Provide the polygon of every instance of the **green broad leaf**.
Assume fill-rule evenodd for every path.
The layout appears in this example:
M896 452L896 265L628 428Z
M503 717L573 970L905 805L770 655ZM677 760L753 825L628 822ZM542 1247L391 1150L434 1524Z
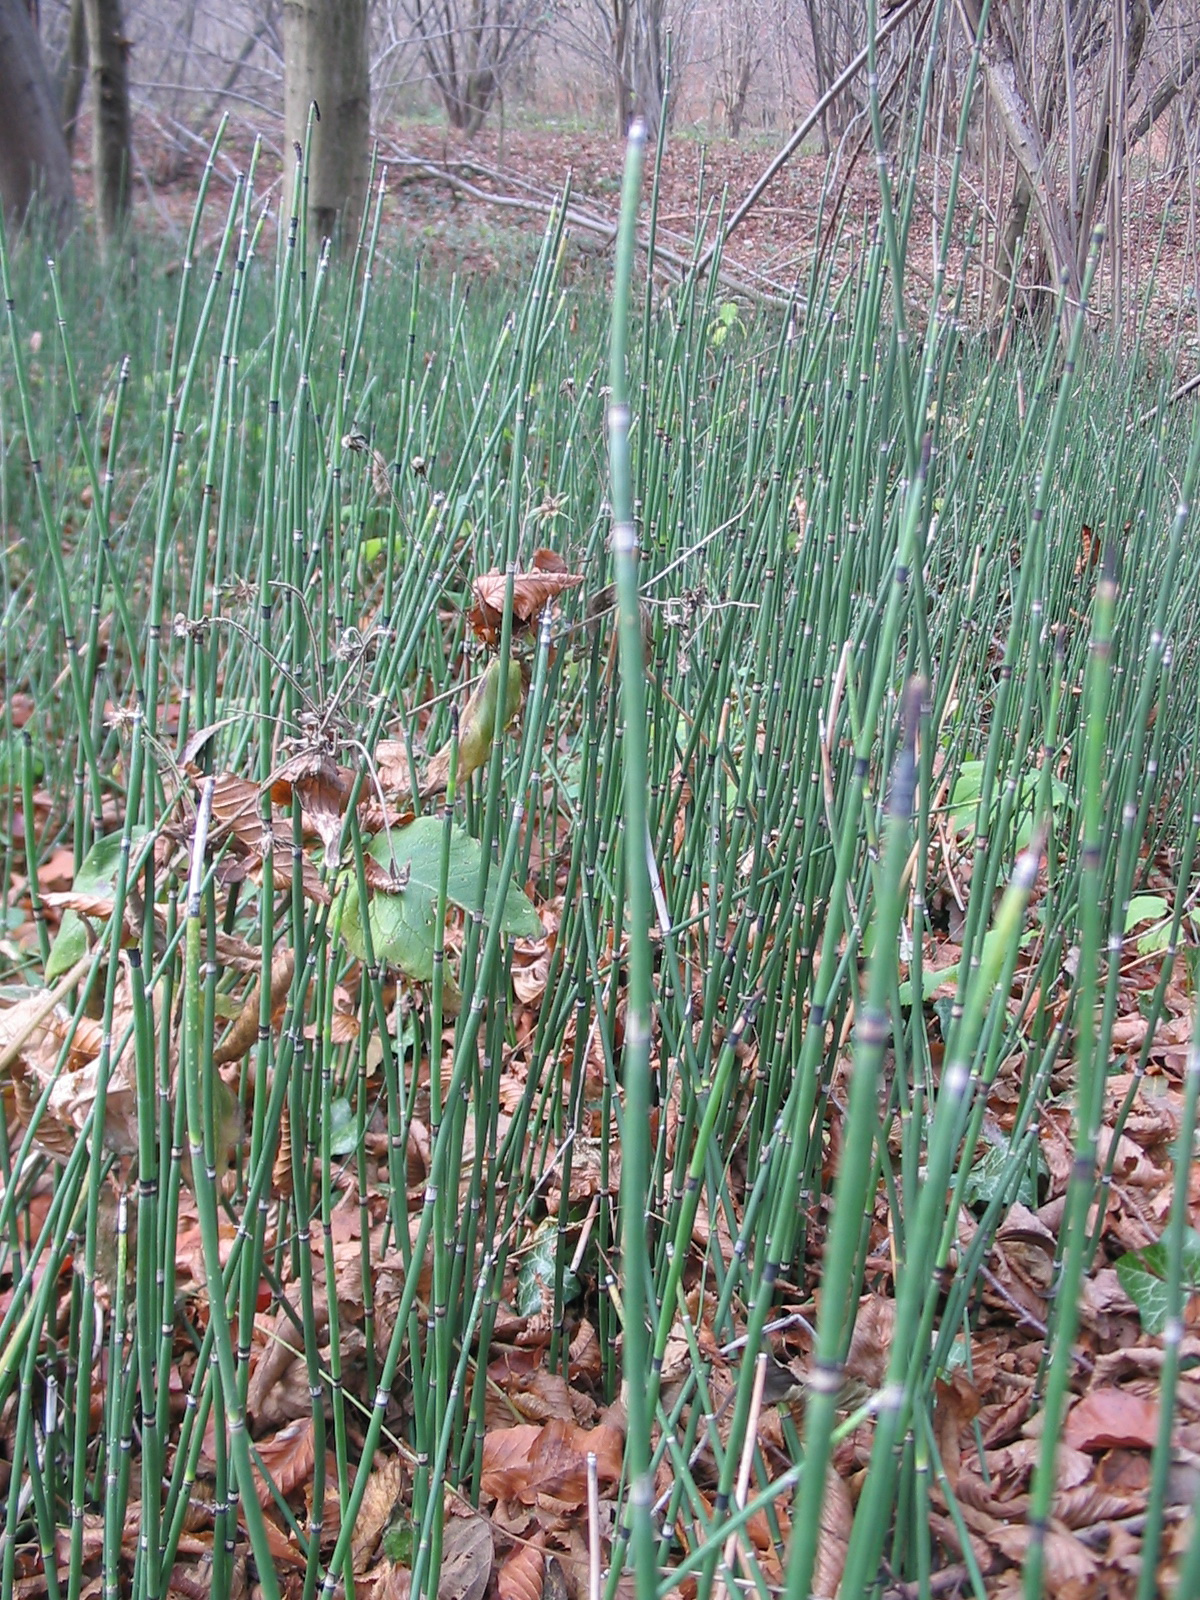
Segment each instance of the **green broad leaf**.
M23 762L23 736L19 733L0 735L0 787L7 789L19 786L22 780ZM32 753L32 772L35 782L44 777L45 767L41 754L35 747Z
M959 835L968 832L974 824L976 808L981 797L984 769L984 762L980 760L967 760L962 763L950 797L950 821L953 833Z
M962 763L950 796L949 819L953 834L958 837L972 833L976 826L978 808L982 793L985 765L982 760L967 760ZM1019 783L1014 815L1018 819L1013 847L1019 851L1028 847L1033 835L1033 814L1037 799L1040 774L1028 773ZM1050 802L1052 811L1058 813L1070 800L1070 790L1060 779L1051 777ZM998 816L1000 797L998 788L995 792L992 817Z
M556 1274L557 1250L557 1224L551 1223L539 1227L518 1271L517 1286L517 1308L519 1316L528 1317L538 1314L553 1299ZM577 1277L568 1268L563 1275L563 1301L569 1303L579 1295L581 1286Z
M343 1096L332 1099L330 1103L330 1150L332 1155L341 1156L353 1153L358 1148L358 1137L357 1120L349 1099Z
M960 962L938 970L922 966L922 1002L928 1001L935 991L947 982L957 982ZM997 945L1005 940L1005 932L1001 929L992 929L984 937L981 959L985 962L996 953ZM901 1004L907 1006L914 1004L912 979L901 982L899 994ZM1023 949L1038 937L1037 929L1029 929L1020 936L1019 944Z
M1169 941L1172 912L1171 903L1159 894L1143 894L1132 897L1125 913L1124 930L1127 934L1140 925L1147 923L1153 924L1137 938L1136 947L1139 954L1150 955L1166 949ZM1197 913L1193 911L1188 914L1194 922Z
M121 863L122 839L121 834L111 834L96 841L85 856L74 879L72 887L74 893L103 896L114 891ZM45 973L45 981L48 986L67 971L88 952L88 935L83 919L69 908L63 914L59 929L51 947ZM132 829L131 848L133 855L149 830L140 826Z
M412 1526L406 1522L386 1528L382 1537L382 1548L384 1555L396 1565L407 1568L411 1566L416 1546L416 1540Z
M1170 916L1171 908L1169 903L1162 895L1134 895L1129 902L1125 916L1124 931L1129 932L1141 923L1149 921L1159 921Z
M1165 1240L1161 1240L1143 1250L1126 1253L1116 1261L1116 1272L1122 1288L1137 1307L1143 1328L1150 1335L1161 1335L1165 1327L1168 1307L1167 1294L1168 1255ZM1182 1284L1185 1295L1200 1288L1200 1233L1190 1228L1185 1231L1182 1255Z
M443 842L443 822L436 817L419 817L409 825L374 836L366 850L377 863L406 880L397 893L377 891L370 894L368 911L374 955L419 981L432 979L437 897ZM481 857L481 844L459 828L451 829L447 901L467 911L481 910L485 924L495 920L498 896L497 873L490 877L484 904L478 907L477 888ZM506 895L500 927L508 935L535 938L542 934L541 919L529 898L513 884ZM350 881L340 927L349 951L359 959L366 959L365 935L356 882Z
M1027 1158L1014 1155L1010 1139L1002 1134L994 1139L987 1139L982 1154L968 1172L963 1189L964 1203L969 1207L987 1206L1010 1183L1013 1161L1020 1159L1023 1170L1014 1200L1032 1211L1037 1205L1036 1175L1044 1169L1044 1162L1038 1149L1036 1172Z

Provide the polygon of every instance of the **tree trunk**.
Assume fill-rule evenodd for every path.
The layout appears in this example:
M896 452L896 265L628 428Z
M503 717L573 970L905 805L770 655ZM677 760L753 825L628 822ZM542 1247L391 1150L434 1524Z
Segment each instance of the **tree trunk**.
M1026 96L1010 39L996 27L995 13L990 13L986 32L980 42L980 61L987 90L1003 127L1010 148L1027 187L1054 277L1065 285L1068 296L1063 308L1064 327L1066 331L1080 296L1081 282L1070 221L1060 200L1048 183L1043 136ZM981 13L978 0L957 0L968 37L979 39Z
M283 30L286 137L291 145L305 145L310 105L316 103L320 120L314 126L308 178L309 227L313 239L336 238L343 249L353 249L366 202L369 161L370 103L366 0L283 0Z
M69 154L74 155L79 110L88 68L88 49L84 0L71 0L67 46L57 84L61 123Z
M123 230L130 208L130 119L127 68L128 41L124 35L120 0L84 0L89 66L93 92L92 158L98 228L103 250L107 248Z
M732 139L737 140L741 135L754 63L750 52L751 47L748 41L743 41L743 52L737 66L736 77L732 85L732 91L726 105L726 117L727 131Z
M633 18L633 85L636 111L645 121L649 138L655 142L661 133L665 81L663 0L636 0Z
M819 125L820 129L822 154L828 156L831 149L831 137L834 131L831 127L832 107L825 100L826 92L831 78L826 59L823 30L819 0L807 0L807 11L813 50L813 63L817 100L822 106Z
M6 214L20 221L25 215L35 194L40 194L60 238L73 221L74 199L70 160L60 125L57 108L38 37L23 0L0 0L0 195Z
M614 0L612 37L616 123L617 138L624 139L628 133L633 114L633 97L630 78L630 7L633 0Z

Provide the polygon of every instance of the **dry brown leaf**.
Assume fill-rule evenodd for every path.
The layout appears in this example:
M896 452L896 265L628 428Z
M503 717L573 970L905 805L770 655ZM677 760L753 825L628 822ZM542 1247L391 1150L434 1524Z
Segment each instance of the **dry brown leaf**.
M951 1489L956 1485L959 1476L961 1453L961 1438L964 1430L979 1413L980 1407L979 1396L973 1384L960 1370L954 1370L948 1382L937 1380L935 1384L935 1403L934 1420L943 1467Z
M265 820L261 813L262 793L259 785L228 772L215 774L214 783L211 839L216 844L229 835L242 859L235 864L239 873L249 873L256 883L261 883L263 857L272 853L274 885L277 891L286 891L292 884L292 858L290 850L275 850L276 835L290 837L290 826L274 815ZM311 859L301 855L302 885L306 896L322 904L331 904L331 895L321 882L319 874ZM188 773L198 783L202 775L193 767ZM321 837L314 824L309 830L315 837Z
M1066 1420L1063 1432L1063 1440L1069 1447L1094 1453L1110 1448L1131 1448L1152 1449L1157 1435L1159 1415L1158 1401L1135 1394L1125 1388L1100 1386L1093 1389L1073 1407Z
M292 1150L290 1128L290 1115L286 1103L281 1107L280 1128L278 1146L273 1164L271 1181L274 1192L282 1198L290 1198L294 1190L294 1172L292 1162Z
M332 895L322 882L316 867L306 854L300 856L302 889L307 898L323 905L332 905ZM273 851L273 883L276 893L289 891L293 882L292 856L290 851ZM248 874L255 884L261 886L263 878L263 867L262 856L248 858L247 865Z
M552 937L536 940L516 939L512 941L513 958L512 973L513 990L518 1001L525 1005L534 1005L540 1000L545 992L549 977L554 941Z
M492 1533L488 1521L480 1515L462 1517L452 1516L446 1520L443 1534L442 1563L438 1589L438 1600L481 1600L490 1579L494 1556Z
M356 1584L356 1593L368 1600L408 1600L411 1593L411 1572L409 1567L384 1559L367 1578Z
M257 1497L264 1508L273 1502L272 1485L285 1498L311 1479L315 1460L315 1438L312 1417L309 1415L295 1420L270 1437L256 1441L254 1448L258 1458L255 1464Z
M589 1381L599 1379L603 1369L603 1358L595 1327L585 1318L580 1323L569 1349L569 1371L571 1378Z
M264 1519L266 1529L267 1541L272 1559L277 1567L289 1569L293 1571L303 1571L307 1564L305 1556L270 1515ZM244 1525L244 1511L239 1511L239 1519Z
M564 591L577 587L583 582L582 577L568 572L560 558L550 551L537 551L533 557L532 570L513 574L513 598L512 609L514 624L529 627L548 602ZM468 619L477 636L490 645L494 645L500 636L506 595L507 573L493 570L476 578L473 587L475 602Z
M228 833L248 853L261 855L263 849L264 821L261 812L262 800L259 785L230 772L221 772L214 775L211 839L215 842ZM196 782L202 777L198 770L190 774Z
M336 865L342 825L341 819L353 786L353 773L337 766L329 756L310 749L299 752L274 773L270 788L271 799L282 805L289 803L294 795L300 799L303 825L306 832L314 832L324 845L327 864Z
M1143 1493L1119 1494L1107 1491L1094 1483L1086 1483L1067 1490L1056 1491L1053 1501L1053 1513L1068 1529L1077 1530L1092 1527L1100 1523L1121 1519L1140 1513L1144 1508L1147 1496Z
M44 1111L36 1136L43 1147L57 1155L71 1154L95 1105L102 1029L100 1022L84 1018L75 1027L68 1061L78 1065L55 1072L60 1041L72 1027L71 1018L59 1007L27 1041L21 1053L28 1080L15 1059L12 1065L14 1087L19 1083L16 1102L26 1124L37 1100L48 1089ZM138 1113L136 1084L131 1081L132 1063L127 1053L110 1064L105 1103L104 1146L122 1157L135 1153L138 1147ZM17 1007L0 1015L10 1020ZM113 1034L119 1034L119 1024L114 1022Z
M895 1306L893 1301L882 1296L865 1296L860 1302L845 1365L845 1377L859 1380L872 1389L880 1389L885 1381L895 1318Z
M1076 1535L1056 1522L1052 1522L1045 1535L1045 1569L1047 1594L1057 1596L1088 1592L1088 1586L1093 1584L1098 1574L1098 1559ZM1032 1531L1025 1523L994 1527L988 1535L997 1548L1012 1561L1020 1563L1026 1558Z
M854 1517L854 1509L848 1489L841 1477L831 1468L826 1475L826 1491L821 1513L820 1532L811 1590L814 1600L831 1600L837 1594L845 1564Z
M297 1331L298 1307L290 1311L280 1308L267 1332L265 1343L251 1371L247 1391L247 1411L258 1426L284 1426L301 1416L311 1407L304 1358L296 1351L300 1341ZM262 1328L261 1318L256 1326Z
M373 757L377 779L382 789L389 793L410 794L412 774L408 758L408 746L404 740L383 740L376 745Z
M500 1566L497 1574L498 1600L542 1600L544 1572L544 1557L545 1533L539 1531L532 1539L517 1545Z
M586 1456L595 1452L600 1482L614 1483L620 1479L624 1444L620 1430L606 1423L589 1430L558 1418L539 1426L530 1424L489 1432L484 1438L481 1492L493 1499L519 1499L530 1505L544 1495L575 1510L586 1501Z
M508 1399L517 1412L527 1421L542 1422L555 1418L571 1421L579 1420L566 1382L561 1375L549 1373L543 1365L534 1370L516 1377L505 1386Z
M399 1501L404 1483L404 1464L399 1456L392 1456L373 1470L368 1480L355 1524L351 1550L352 1569L357 1579L362 1576Z
M261 982L257 980L251 988L237 1016L220 1042L213 1050L213 1062L217 1067L238 1059L246 1054L257 1040L259 1027ZM274 954L270 971L270 1003L272 1018L286 1000L294 974L295 958L293 949L286 948Z
M1080 551L1075 564L1075 578L1083 576L1099 565L1101 553L1101 540L1085 522L1081 525L1080 544Z

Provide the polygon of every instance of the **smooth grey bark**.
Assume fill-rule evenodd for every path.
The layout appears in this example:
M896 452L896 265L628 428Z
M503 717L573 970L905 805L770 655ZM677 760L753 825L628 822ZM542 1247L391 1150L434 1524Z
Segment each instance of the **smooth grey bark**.
M626 137L633 115L641 116L652 141L660 134L665 88L665 18L666 0L611 0L609 24L615 78L617 127L620 137Z
M69 154L74 154L79 110L88 71L87 32L83 0L71 0L67 45L57 82L57 89L62 127Z
M308 174L308 212L310 235L315 241L335 237L346 250L354 247L366 201L369 164L370 98L366 0L284 0L283 17L285 125L288 143L304 148L311 106L315 103L320 120L314 124Z
M127 63L129 41L125 38L120 0L84 0L88 53L88 67L92 88L92 160L98 230L104 249L123 232L130 208L131 142Z
M74 197L69 154L62 134L57 105L35 28L23 0L0 0L0 197L7 215L19 221L25 216L35 195L39 194L59 235L65 234L74 216Z
M666 83L665 38L665 0L637 0L633 12L631 77L634 91L634 109L645 121L650 138L655 141L661 134Z

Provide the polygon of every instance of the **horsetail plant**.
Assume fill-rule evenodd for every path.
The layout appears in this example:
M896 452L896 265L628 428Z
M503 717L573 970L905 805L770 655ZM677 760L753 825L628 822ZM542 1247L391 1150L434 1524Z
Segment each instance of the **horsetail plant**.
M3 575L4 976L0 1037L10 1131L0 1169L0 1423L13 1478L0 1532L0 1586L161 1596L169 1587L431 1594L465 1562L557 1559L574 1593L808 1593L940 1592L943 1573L986 1596L967 1492L984 1504L996 1480L982 1423L947 1434L948 1385L988 1406L998 1343L1044 1419L1024 1585L1047 1591L1041 1534L1057 1507L1053 1443L1089 1377L1073 1355L1084 1278L1124 1247L1120 1162L1154 1090L1179 1118L1143 1155L1156 1175L1168 1319L1145 1519L1143 1596L1172 1562L1169 1396L1190 1381L1178 1336L1191 1262L1183 1180L1195 1129L1195 1051L1173 1064L1193 979L1200 562L1189 534L1200 430L1085 330L1039 342L1007 306L1003 359L963 321L975 269L957 151L931 292L911 273L921 128L909 144L886 174L883 229L820 239L790 304L764 307L730 295L698 231L691 270L671 278L657 217L638 235L644 130L629 140L612 285L581 277L563 200L514 290L419 263L386 224L383 181L348 264L306 236L302 159L274 216L257 147L207 241L205 217L227 179L212 148L171 308L109 293L95 310L69 250L50 270L0 237L7 338L0 390ZM1004 1228L1046 1208L1054 1291L1024 1305L1046 1334L1035 1358L1005 1282ZM1125 1307L1125 1343L1157 1338ZM59 338L34 340L43 294Z

